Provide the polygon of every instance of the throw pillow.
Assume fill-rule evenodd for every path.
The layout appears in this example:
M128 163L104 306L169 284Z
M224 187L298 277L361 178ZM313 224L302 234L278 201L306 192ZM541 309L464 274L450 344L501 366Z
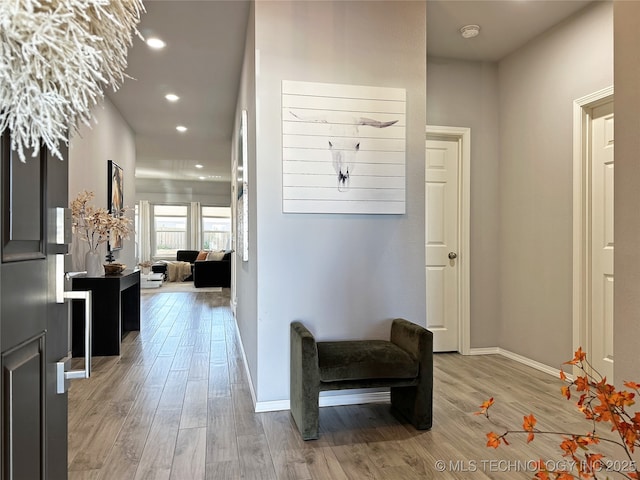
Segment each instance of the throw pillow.
M204 251L200 251L197 256L196 261L200 261L208 259L207 258L208 252Z
M218 261L222 260L224 256L224 251L211 251L207 256L207 260L212 261L210 260Z

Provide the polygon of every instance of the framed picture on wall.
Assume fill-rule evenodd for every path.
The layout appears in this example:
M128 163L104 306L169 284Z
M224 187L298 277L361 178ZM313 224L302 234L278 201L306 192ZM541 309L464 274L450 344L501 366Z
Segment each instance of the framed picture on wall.
M109 213L115 216L119 216L123 215L124 209L123 182L124 184L123 172L122 168L112 160L108 160L108 199ZM121 236L115 234L114 238L110 238L107 246L109 251L120 250L123 246L123 240Z
M237 204L236 202L237 212L236 216L237 222L236 230L237 234L237 255L244 261L248 261L249 256L248 241L248 214L249 216L248 189L247 128L247 110L242 110L241 115L238 139L238 156L236 177L237 187Z
M406 208L406 90L402 88L320 83L282 80L282 205L284 213L390 214L405 214Z

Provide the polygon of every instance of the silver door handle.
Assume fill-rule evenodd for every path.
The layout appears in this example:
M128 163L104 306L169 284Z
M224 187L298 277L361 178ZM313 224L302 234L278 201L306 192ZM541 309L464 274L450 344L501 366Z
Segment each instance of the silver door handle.
M73 300L83 300L85 309L85 327L84 332L85 368L82 370L66 370L71 362L71 355L68 355L56 363L56 389L58 394L66 393L69 380L90 378L91 370L92 316L92 291L63 291L63 298ZM71 317L71 308L69 314L69 321Z
M453 252L449 252L448 257L449 259L453 260L457 258L457 253Z

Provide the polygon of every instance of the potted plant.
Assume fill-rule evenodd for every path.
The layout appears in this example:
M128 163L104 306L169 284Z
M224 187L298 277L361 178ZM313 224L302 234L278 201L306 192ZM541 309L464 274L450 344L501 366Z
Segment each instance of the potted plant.
M83 241L87 243L89 248L85 256L85 267L88 276L100 276L104 273L100 256L97 251L99 245L108 241L110 235L117 235L127 239L132 230L130 219L124 215L112 215L104 208L97 208L89 203L95 196L93 192L83 190L71 203L73 232Z
M149 274L152 266L153 264L153 262L149 261L145 261L138 263L138 265L141 269L143 274Z

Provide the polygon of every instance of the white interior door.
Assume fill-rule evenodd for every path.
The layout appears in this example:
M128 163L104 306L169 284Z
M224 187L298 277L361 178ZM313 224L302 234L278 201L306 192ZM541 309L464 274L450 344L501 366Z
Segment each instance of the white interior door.
M614 130L613 102L592 109L592 178L591 263L592 267L591 278L591 287L590 344L587 354L595 369L613 383L613 363L614 359L613 344L613 303L614 281L613 263L614 249Z
M458 201L459 197L458 186L460 143L458 139L435 138L429 137L426 141L425 182L425 194L426 230L425 235L427 326L434 334L434 351L459 351L459 325L458 284L459 267L458 254L459 236Z

